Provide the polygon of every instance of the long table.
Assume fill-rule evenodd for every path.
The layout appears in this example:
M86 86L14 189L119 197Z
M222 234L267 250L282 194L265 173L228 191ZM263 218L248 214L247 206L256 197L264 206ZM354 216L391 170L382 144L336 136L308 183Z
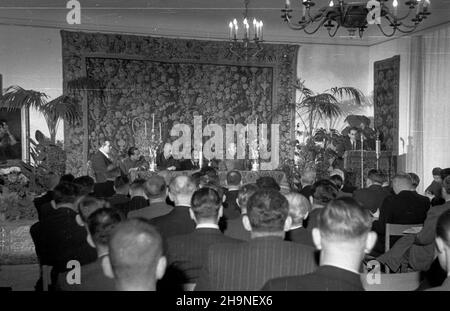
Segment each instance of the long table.
M264 176L269 176L274 178L280 185L287 184L287 177L283 171L273 170L275 171L239 171L242 176L242 184L255 183L258 178ZM144 171L131 172L131 180L138 178L142 178L146 179L155 174L159 175L165 178L167 184L175 177L181 175L188 176L198 171L160 171L158 172ZM227 171L218 171L219 176L221 185L226 185L226 181Z

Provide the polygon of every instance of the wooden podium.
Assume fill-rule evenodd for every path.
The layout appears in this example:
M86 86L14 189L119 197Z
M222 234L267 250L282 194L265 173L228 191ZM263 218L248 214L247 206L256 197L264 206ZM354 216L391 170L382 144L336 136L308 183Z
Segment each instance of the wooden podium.
M368 151L354 150L352 151L346 151L344 154L344 168L349 175L350 180L353 185L359 188L363 188L365 186L363 183L366 177L369 170L377 168L377 157L375 151ZM379 156L378 163L378 168L387 175L389 182L396 171L396 158L393 156L391 151L381 151ZM362 165L363 170L360 169Z

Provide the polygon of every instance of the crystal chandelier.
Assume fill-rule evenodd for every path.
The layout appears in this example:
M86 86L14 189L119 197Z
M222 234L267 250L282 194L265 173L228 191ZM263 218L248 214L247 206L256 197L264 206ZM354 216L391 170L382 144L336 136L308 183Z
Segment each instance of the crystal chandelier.
M229 51L234 55L239 58L243 58L247 61L250 58L256 57L264 48L259 44L263 42L263 22L254 18L252 19L252 28L249 23L250 20L248 16L248 8L249 0L245 0L245 10L243 16L242 27L242 31L236 18L229 22L229 38L230 42ZM243 38L239 40L239 34L240 36L242 32ZM249 31L251 27L252 31Z
M299 0L301 9L301 19L297 22L292 20L292 11L290 0L286 0L285 7L281 10L283 14L282 19L287 22L290 28L296 30L302 30L308 34L315 34L322 26L327 29L329 35L333 38L341 27L346 28L350 36L354 36L357 30L361 38L365 29L370 25L376 25L384 36L391 37L398 31L402 33L410 33L414 31L420 23L430 15L429 8L430 4L430 0L411 0L405 1L405 5L409 8L407 14L403 15L398 14L399 0L371 0L364 2L353 2L347 3L343 0L327 0L328 5L321 8L316 11L312 12L311 8L317 4L311 0ZM390 31L387 31L382 25L382 19L389 25Z

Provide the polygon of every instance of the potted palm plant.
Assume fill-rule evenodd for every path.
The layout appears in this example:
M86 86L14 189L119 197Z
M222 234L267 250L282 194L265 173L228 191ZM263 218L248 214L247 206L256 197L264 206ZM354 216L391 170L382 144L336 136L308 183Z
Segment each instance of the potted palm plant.
M355 104L360 105L365 101L365 97L361 91L353 87L333 87L322 92L317 93L306 87L304 81L298 79L293 86L299 96L295 102L289 103L282 105L281 109L288 109L295 111L296 118L299 122L296 125L295 158L294 172L292 174L294 178L299 179L301 173L308 168L314 168L317 172L317 176L322 176L326 175L330 161L336 156L335 147L339 144L342 137L338 131L331 128L334 120L343 114L342 105L343 100L353 100Z

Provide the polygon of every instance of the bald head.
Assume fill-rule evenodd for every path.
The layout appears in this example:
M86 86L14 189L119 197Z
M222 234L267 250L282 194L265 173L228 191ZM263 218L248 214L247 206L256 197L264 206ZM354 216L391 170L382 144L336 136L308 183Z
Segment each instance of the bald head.
M137 218L128 220L117 225L111 234L109 242L109 253L111 265L116 282L117 288L121 290L155 290L156 286L156 281L164 276L165 266L165 259L163 256L162 239L159 233L146 220Z
M398 173L393 179L392 186L393 184L393 189L396 194L400 193L401 191L410 190L413 188L412 180L410 176L408 174L402 173Z
M316 181L316 172L311 170L307 170L302 174L301 179L302 186L311 185Z
M190 202L193 194L196 190L196 184L193 178L189 176L177 176L170 182L169 187L169 196L172 201L177 205L185 205L190 206Z

